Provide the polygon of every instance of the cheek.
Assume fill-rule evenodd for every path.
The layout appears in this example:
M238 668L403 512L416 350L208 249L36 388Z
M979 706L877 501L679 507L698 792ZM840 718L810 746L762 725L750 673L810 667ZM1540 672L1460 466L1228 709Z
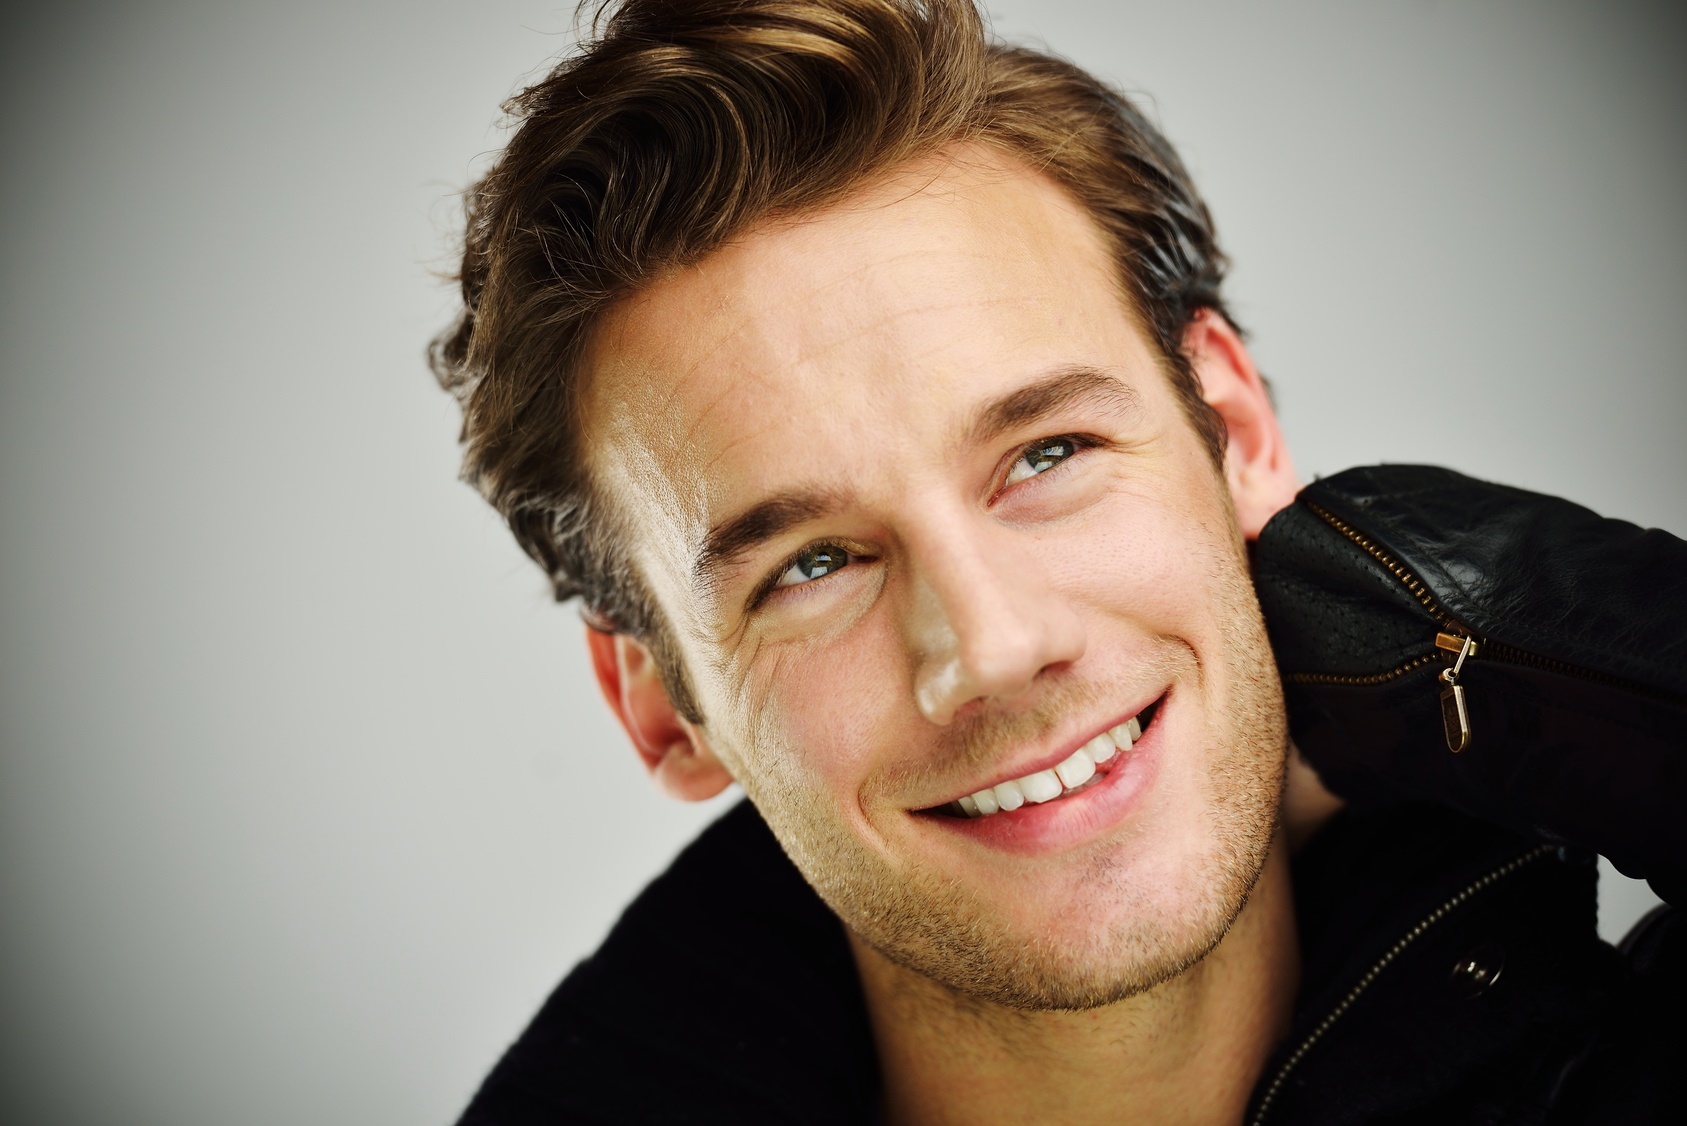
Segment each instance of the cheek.
M733 713L736 728L747 733L739 752L745 776L739 779L749 791L794 788L829 796L828 802L852 807L875 763L874 749L887 745L892 717L911 706L906 680L898 664L897 650L886 643L881 625L869 618L842 636L821 644L783 646L774 654L763 653L748 674Z
M1045 557L1059 561L1055 582L1089 605L1127 617L1152 634L1198 640L1224 596L1226 578L1239 564L1238 550L1228 511L1211 491L1169 490L1150 495L1147 486L1121 485L1113 501L1084 526L1062 535L1060 544L1044 544ZM1150 483L1163 491L1165 482Z

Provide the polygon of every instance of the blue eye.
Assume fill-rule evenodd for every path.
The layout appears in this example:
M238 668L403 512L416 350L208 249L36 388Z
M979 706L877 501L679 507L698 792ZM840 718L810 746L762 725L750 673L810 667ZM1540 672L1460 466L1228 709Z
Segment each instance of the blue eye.
M775 588L789 587L808 582L834 572L847 565L850 560L848 552L835 545L821 545L805 549L794 558L790 565L779 577L774 584Z
M1067 437L1043 440L1026 447L1020 454L1008 472L1004 485L1012 485L1053 468L1073 456L1077 449L1075 442Z

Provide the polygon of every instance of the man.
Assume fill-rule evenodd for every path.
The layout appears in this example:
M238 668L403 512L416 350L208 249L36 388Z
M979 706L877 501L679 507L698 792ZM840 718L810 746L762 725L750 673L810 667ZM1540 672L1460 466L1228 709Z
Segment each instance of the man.
M1549 960L1574 996L1544 995L1481 1031L1504 1064L1476 1077L1440 1059L1382 1058L1387 1035L1351 1038L1361 1064L1305 1059L1338 999L1393 940L1393 902L1338 910L1382 887L1409 912L1441 901L1517 838L1442 814L1387 813L1331 826L1290 862L1340 805L1289 750L1281 685L1249 573L1248 544L1295 495L1297 481L1264 385L1221 299L1223 264L1206 210L1173 152L1128 103L1063 62L990 44L970 3L884 0L633 2L611 15L601 35L517 101L521 127L471 199L461 322L436 346L436 370L464 402L468 472L565 597L584 599L598 683L656 782L675 797L702 800L738 781L749 799L688 851L560 990L483 1089L464 1121L1237 1122L1247 1114L1390 1119L1456 1105L1492 1121L1565 1085L1539 1068L1543 1026L1587 1024L1604 981L1586 964ZM1518 880L1518 894L1552 906L1526 920L1571 950L1592 951L1589 872L1569 855ZM1350 1088L1318 1101L1318 1067L1348 1076Z

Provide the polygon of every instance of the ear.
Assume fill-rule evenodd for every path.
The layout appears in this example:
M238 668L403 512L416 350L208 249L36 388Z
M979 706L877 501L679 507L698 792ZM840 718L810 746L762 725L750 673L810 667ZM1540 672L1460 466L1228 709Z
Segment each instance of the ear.
M668 696L652 654L642 643L628 636L587 628L587 643L596 679L605 699L627 733L644 764L661 790L673 798L697 802L720 794L734 779L713 753L703 732L677 712Z
M1216 410L1229 431L1223 470L1245 538L1252 542L1272 515L1293 501L1299 485L1282 433L1263 380L1237 331L1218 313L1205 309L1198 311L1183 335L1183 351L1190 361L1206 402Z

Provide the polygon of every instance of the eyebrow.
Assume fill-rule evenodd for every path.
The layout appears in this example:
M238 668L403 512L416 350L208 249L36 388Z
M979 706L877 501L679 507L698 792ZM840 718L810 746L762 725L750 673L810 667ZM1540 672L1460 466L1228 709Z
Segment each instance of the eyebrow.
M981 405L963 429L961 446L985 443L1080 401L1089 400L1116 414L1135 414L1139 399L1136 390L1103 370L1086 365L1069 365L1058 368L1044 378ZM847 508L851 496L832 489L810 488L778 492L710 528L696 556L692 575L703 584L711 586L714 574L723 566L801 524Z
M1057 369L1044 379L1011 392L982 406L964 431L963 446L986 442L1014 429L1018 429L1082 400L1089 400L1115 414L1135 414L1140 398L1135 389L1101 369L1086 365L1069 365Z
M778 493L757 503L741 513L711 528L698 553L693 568L694 576L705 581L720 567L756 547L782 535L794 527L846 507L848 497L830 490L810 489Z

